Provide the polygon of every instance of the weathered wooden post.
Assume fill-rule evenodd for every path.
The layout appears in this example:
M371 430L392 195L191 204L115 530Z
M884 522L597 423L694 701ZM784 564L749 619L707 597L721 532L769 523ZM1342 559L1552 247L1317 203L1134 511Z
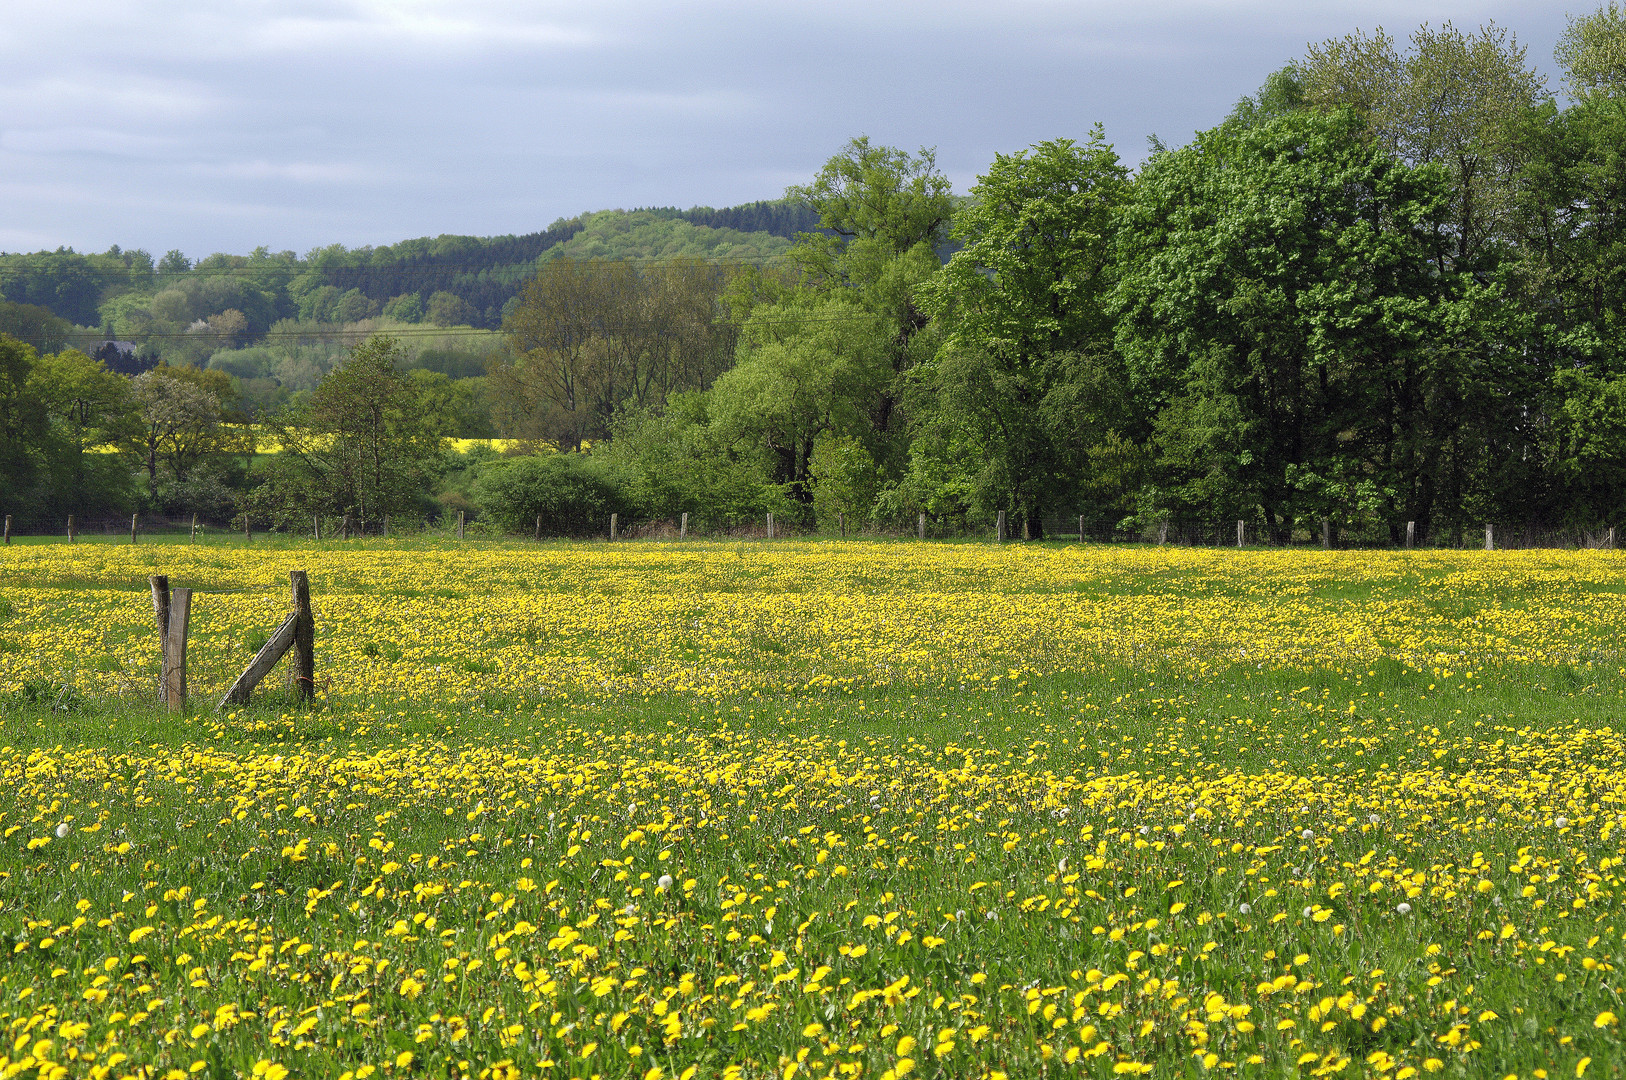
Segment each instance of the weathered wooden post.
M921 541L925 541L926 523L926 516L923 511L918 514L917 529L917 538Z
M320 520L319 513L313 513L313 539L319 541L321 536L320 531Z
M70 514L67 521L67 540L69 544L74 543L76 538L76 520L74 515Z
M161 667L158 683L158 697L161 702L167 701L170 663L169 628L171 599L169 581L167 575L153 575L150 579L153 605L160 647Z
M1006 515L1004 510L998 510L996 517L996 543L1004 543L1006 535Z
M1415 544L1416 530L1416 521L1410 520L1406 523L1405 538L1405 548L1409 550L1413 548Z
M314 619L311 606L307 572L303 570L290 571L291 596L295 619L293 647L294 661L291 673L296 694L304 701L310 701L314 695Z
M1022 540L1025 542L1031 540L1030 527L1030 517L1024 513L1022 521Z
M1085 515L1078 515L1078 543L1082 545L1085 541Z
M686 540L688 519L688 512L682 512L680 519L680 540Z
M1494 550L1494 528L1492 524L1488 523L1484 527L1485 545L1484 549L1488 552Z
M459 509L457 524L457 538L462 541L465 537L465 511ZM345 522L348 523L348 517Z
M1333 540L1332 525L1330 517L1323 517L1322 522L1322 543L1324 549L1330 550L1333 545Z
M1609 550L1614 550L1616 546L1615 531L1615 526L1609 526L1605 534L1604 543L1604 547Z
M132 514L130 529L130 542L133 544L137 543L138 525L138 514Z
M774 540L774 524L772 512L768 512L766 516L767 540Z
M838 512L838 529L841 537L846 538L846 524L844 512Z
M12 515L7 514L5 518L4 531L4 541L7 545L11 542L12 524Z
M615 541L618 537L618 513L612 513L610 517L610 540Z
M1239 519L1236 523L1236 545L1239 549L1245 547L1245 522Z
M165 675L166 698L168 709L171 713L183 712L185 708L187 687L186 672L186 653L191 593L189 588L176 588L171 591L169 606L167 664Z
M1158 523L1157 538L1157 542L1159 546L1164 546L1167 542L1169 523L1166 518Z
M195 544L196 540L198 516L195 512L192 516L190 535L190 543Z
M542 515L539 513L536 518L535 529L535 540L539 542L542 537Z

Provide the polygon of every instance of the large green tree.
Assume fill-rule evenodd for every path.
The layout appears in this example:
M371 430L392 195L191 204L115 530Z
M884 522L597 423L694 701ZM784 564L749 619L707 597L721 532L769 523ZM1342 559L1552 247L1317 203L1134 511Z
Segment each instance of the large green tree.
M1365 121L1350 109L1330 114L1289 113L1252 127L1202 133L1190 146L1156 156L1142 173L1119 234L1118 343L1129 363L1137 395L1157 412L1157 443L1167 508L1228 517L1259 517L1279 537L1301 518L1375 512L1397 528L1404 519L1427 522L1438 491L1440 454L1460 421L1462 355L1453 338L1461 308L1455 274L1439 270L1436 227L1451 197L1443 169L1408 167L1365 137Z
M1127 173L1098 127L1085 145L1058 139L1015 154L998 156L955 221L954 236L965 245L922 291L925 309L939 321L945 339L930 373L938 422L958 430L978 511L1008 509L1023 521L1026 535L1037 536L1042 513L1075 496L1089 445L1103 440L1120 417L1121 394L1102 394L1096 374L1115 365L1112 344L1113 318L1104 301L1110 291L1114 235L1119 212L1128 192Z

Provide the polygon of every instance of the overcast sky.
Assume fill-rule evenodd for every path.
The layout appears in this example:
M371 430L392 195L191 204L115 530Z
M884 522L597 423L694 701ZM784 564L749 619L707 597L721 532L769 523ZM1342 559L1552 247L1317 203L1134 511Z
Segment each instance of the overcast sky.
M1055 136L1082 137L1099 120L1126 160L1139 161L1151 133L1177 144L1211 124L1308 43L1381 24L1401 38L1424 19L1472 28L1491 18L1512 30L1557 90L1551 50L1566 21L1563 5L1525 0L1473 4L1451 0L1051 0L655 3L643 0L560 3L490 0L2 0L0 17L0 250L178 248L190 255L386 243L420 235L526 233L586 210L647 205L725 205L781 195L856 134L911 149L931 145L959 190L966 190L994 156Z

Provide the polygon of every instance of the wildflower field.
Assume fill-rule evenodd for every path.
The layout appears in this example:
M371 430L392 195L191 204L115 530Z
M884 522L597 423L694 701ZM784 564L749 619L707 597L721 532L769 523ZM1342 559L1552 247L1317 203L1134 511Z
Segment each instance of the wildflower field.
M1626 560L1613 552L1322 552L862 543L539 545L415 541L288 545L12 544L0 559L0 1075L32 1077L717 1077L1350 1076L1621 1076L1622 862L1626 857ZM214 713L212 704L285 613L293 568L309 569L317 618L317 703L301 708L274 674L250 706ZM147 576L194 588L189 664L194 711L172 720L153 706L158 657Z

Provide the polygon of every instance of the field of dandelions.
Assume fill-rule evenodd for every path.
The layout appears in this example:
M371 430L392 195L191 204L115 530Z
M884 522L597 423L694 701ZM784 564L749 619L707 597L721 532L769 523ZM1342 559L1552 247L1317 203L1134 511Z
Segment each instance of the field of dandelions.
M374 1077L833 1078L1105 1076L1620 1077L1626 826L1626 559L1613 552L1324 552L836 542L544 545L418 541L303 544L11 544L0 563L0 1077ZM275 671L246 707L213 704L286 613L289 569L309 570L317 621L317 701L303 707ZM193 588L187 714L171 718L154 703L158 655L147 576Z

